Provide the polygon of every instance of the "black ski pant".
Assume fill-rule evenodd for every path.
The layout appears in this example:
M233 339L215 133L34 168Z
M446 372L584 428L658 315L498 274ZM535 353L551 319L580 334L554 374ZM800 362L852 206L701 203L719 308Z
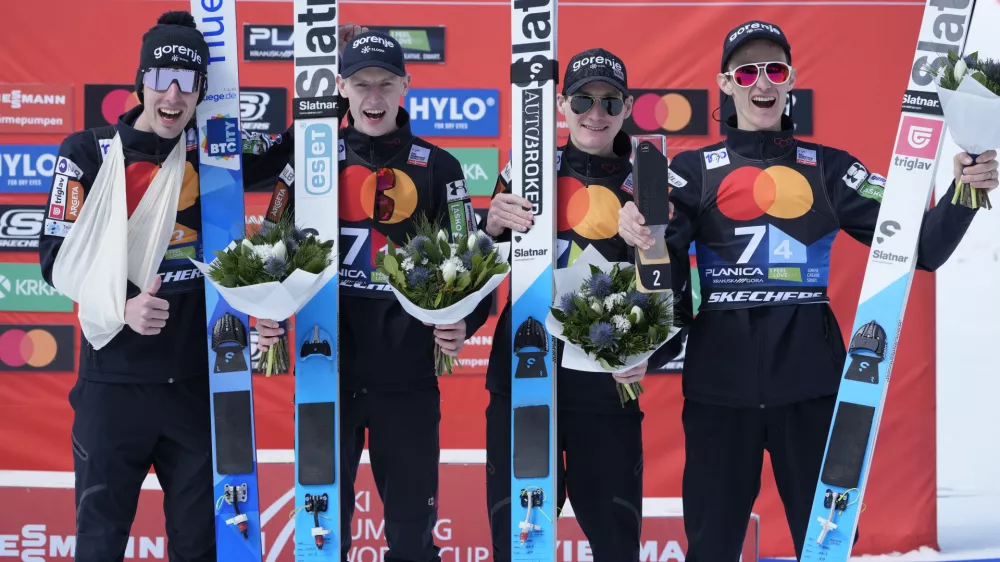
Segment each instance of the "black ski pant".
M641 426L643 415L641 411L619 414L605 414L559 411L557 422L558 465L557 470L557 506L560 511L568 494L578 523L589 542L594 562L638 562L640 549L643 463ZM487 507L495 562L509 562L515 533L511 524L511 397L491 392L486 415L487 451L486 474ZM515 507L523 516L523 509L518 500Z
M768 451L778 492L783 504L798 560L801 555L837 396L820 398L776 407L731 408L685 400L682 416L686 454L682 488L685 529L688 542L687 562L739 562L752 509L760 490L764 449Z
M110 562L123 560L143 481L152 465L163 491L168 554L170 562L215 562L216 558L210 404L208 377L196 377L169 384L120 384L78 380L68 396L74 415L71 437L76 485L76 562Z
M355 505L355 483L365 442L365 431L367 427L369 456L375 484L384 509L385 533L388 549L384 562L440 562L439 549L434 543L433 529L437 522L440 447L439 428L441 417L440 393L437 387L407 392L383 392L361 391L343 396L341 443L342 458L341 519L343 562L347 562L352 540L352 521Z

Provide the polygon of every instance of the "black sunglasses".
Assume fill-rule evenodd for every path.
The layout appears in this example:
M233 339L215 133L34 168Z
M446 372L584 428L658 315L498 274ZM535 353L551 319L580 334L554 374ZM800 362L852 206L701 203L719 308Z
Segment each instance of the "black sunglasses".
M604 97L597 97L586 94L575 94L570 97L570 108L576 114L581 115L589 111L593 106L596 100L604 110L609 116L617 116L622 112L624 105L624 98L612 96Z

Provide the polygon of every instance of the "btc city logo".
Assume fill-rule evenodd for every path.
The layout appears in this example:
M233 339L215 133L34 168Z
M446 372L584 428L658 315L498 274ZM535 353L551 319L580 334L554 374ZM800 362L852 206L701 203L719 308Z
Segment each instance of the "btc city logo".
M622 127L627 134L648 134L685 135L699 136L708 134L708 90L688 89L684 90L656 89L634 89L630 91L634 98L632 114Z

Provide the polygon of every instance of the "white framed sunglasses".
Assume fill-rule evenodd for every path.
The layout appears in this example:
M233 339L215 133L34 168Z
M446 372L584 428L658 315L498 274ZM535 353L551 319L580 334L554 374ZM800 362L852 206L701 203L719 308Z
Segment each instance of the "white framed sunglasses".
M769 61L771 62L751 63L741 65L729 72L725 72L724 75L731 77L736 85L743 88L747 88L751 87L756 83L760 76L762 69L770 82L776 85L785 84L790 79L791 71L791 66L786 63L778 61Z

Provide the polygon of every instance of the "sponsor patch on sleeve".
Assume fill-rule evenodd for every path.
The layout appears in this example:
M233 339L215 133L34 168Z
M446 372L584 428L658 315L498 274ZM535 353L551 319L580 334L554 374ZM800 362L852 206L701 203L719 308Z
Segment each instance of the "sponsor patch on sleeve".
M102 161L104 157L106 157L109 150L112 144L113 140L111 139L99 139L99 145L101 149Z
M279 179L281 179L287 186L291 187L294 182L294 178L295 174L294 169L290 164L286 164L282 171L279 175Z
M869 184L882 187L884 188L886 184L886 178L879 174L875 173L871 173L866 180Z
M408 164L417 166L426 167L428 164L430 152L429 148L414 145L411 148L407 162Z
M60 220L57 220L46 218L44 228L45 234L53 236L66 237L72 228L72 223Z
M704 152L703 156L705 160L707 169L714 169L729 165L730 161L728 156L728 152L726 148L723 148L715 151Z
M511 181L511 171L512 161L508 161L506 165L503 169L501 173L501 178L502 176L504 183L505 181L508 185Z
M877 201L881 203L883 198L886 178L876 173L872 173L864 180L857 190L857 193L862 196Z
M556 154L556 164L555 169L557 172L560 170L561 164L562 150L558 150Z
M55 174L47 212L47 218L62 221L66 219L66 209L68 198L68 193L70 180L68 176L59 173Z
M451 202L464 200L469 198L465 180L464 179L446 183L447 195L447 202Z
M344 139L339 139L338 157L340 161L346 160L346 147Z
M674 187L678 188L682 188L687 185L687 180L668 168L668 184Z
M74 180L69 182L68 187L68 199L66 213L66 221L75 222L79 217L80 212L84 203L84 189L80 182Z
M863 181L867 178L869 174L866 168L859 162L854 162L841 179L852 189L857 190Z
M73 179L80 179L84 173L82 171L71 159L61 156L57 160L55 171L58 173L66 175Z

